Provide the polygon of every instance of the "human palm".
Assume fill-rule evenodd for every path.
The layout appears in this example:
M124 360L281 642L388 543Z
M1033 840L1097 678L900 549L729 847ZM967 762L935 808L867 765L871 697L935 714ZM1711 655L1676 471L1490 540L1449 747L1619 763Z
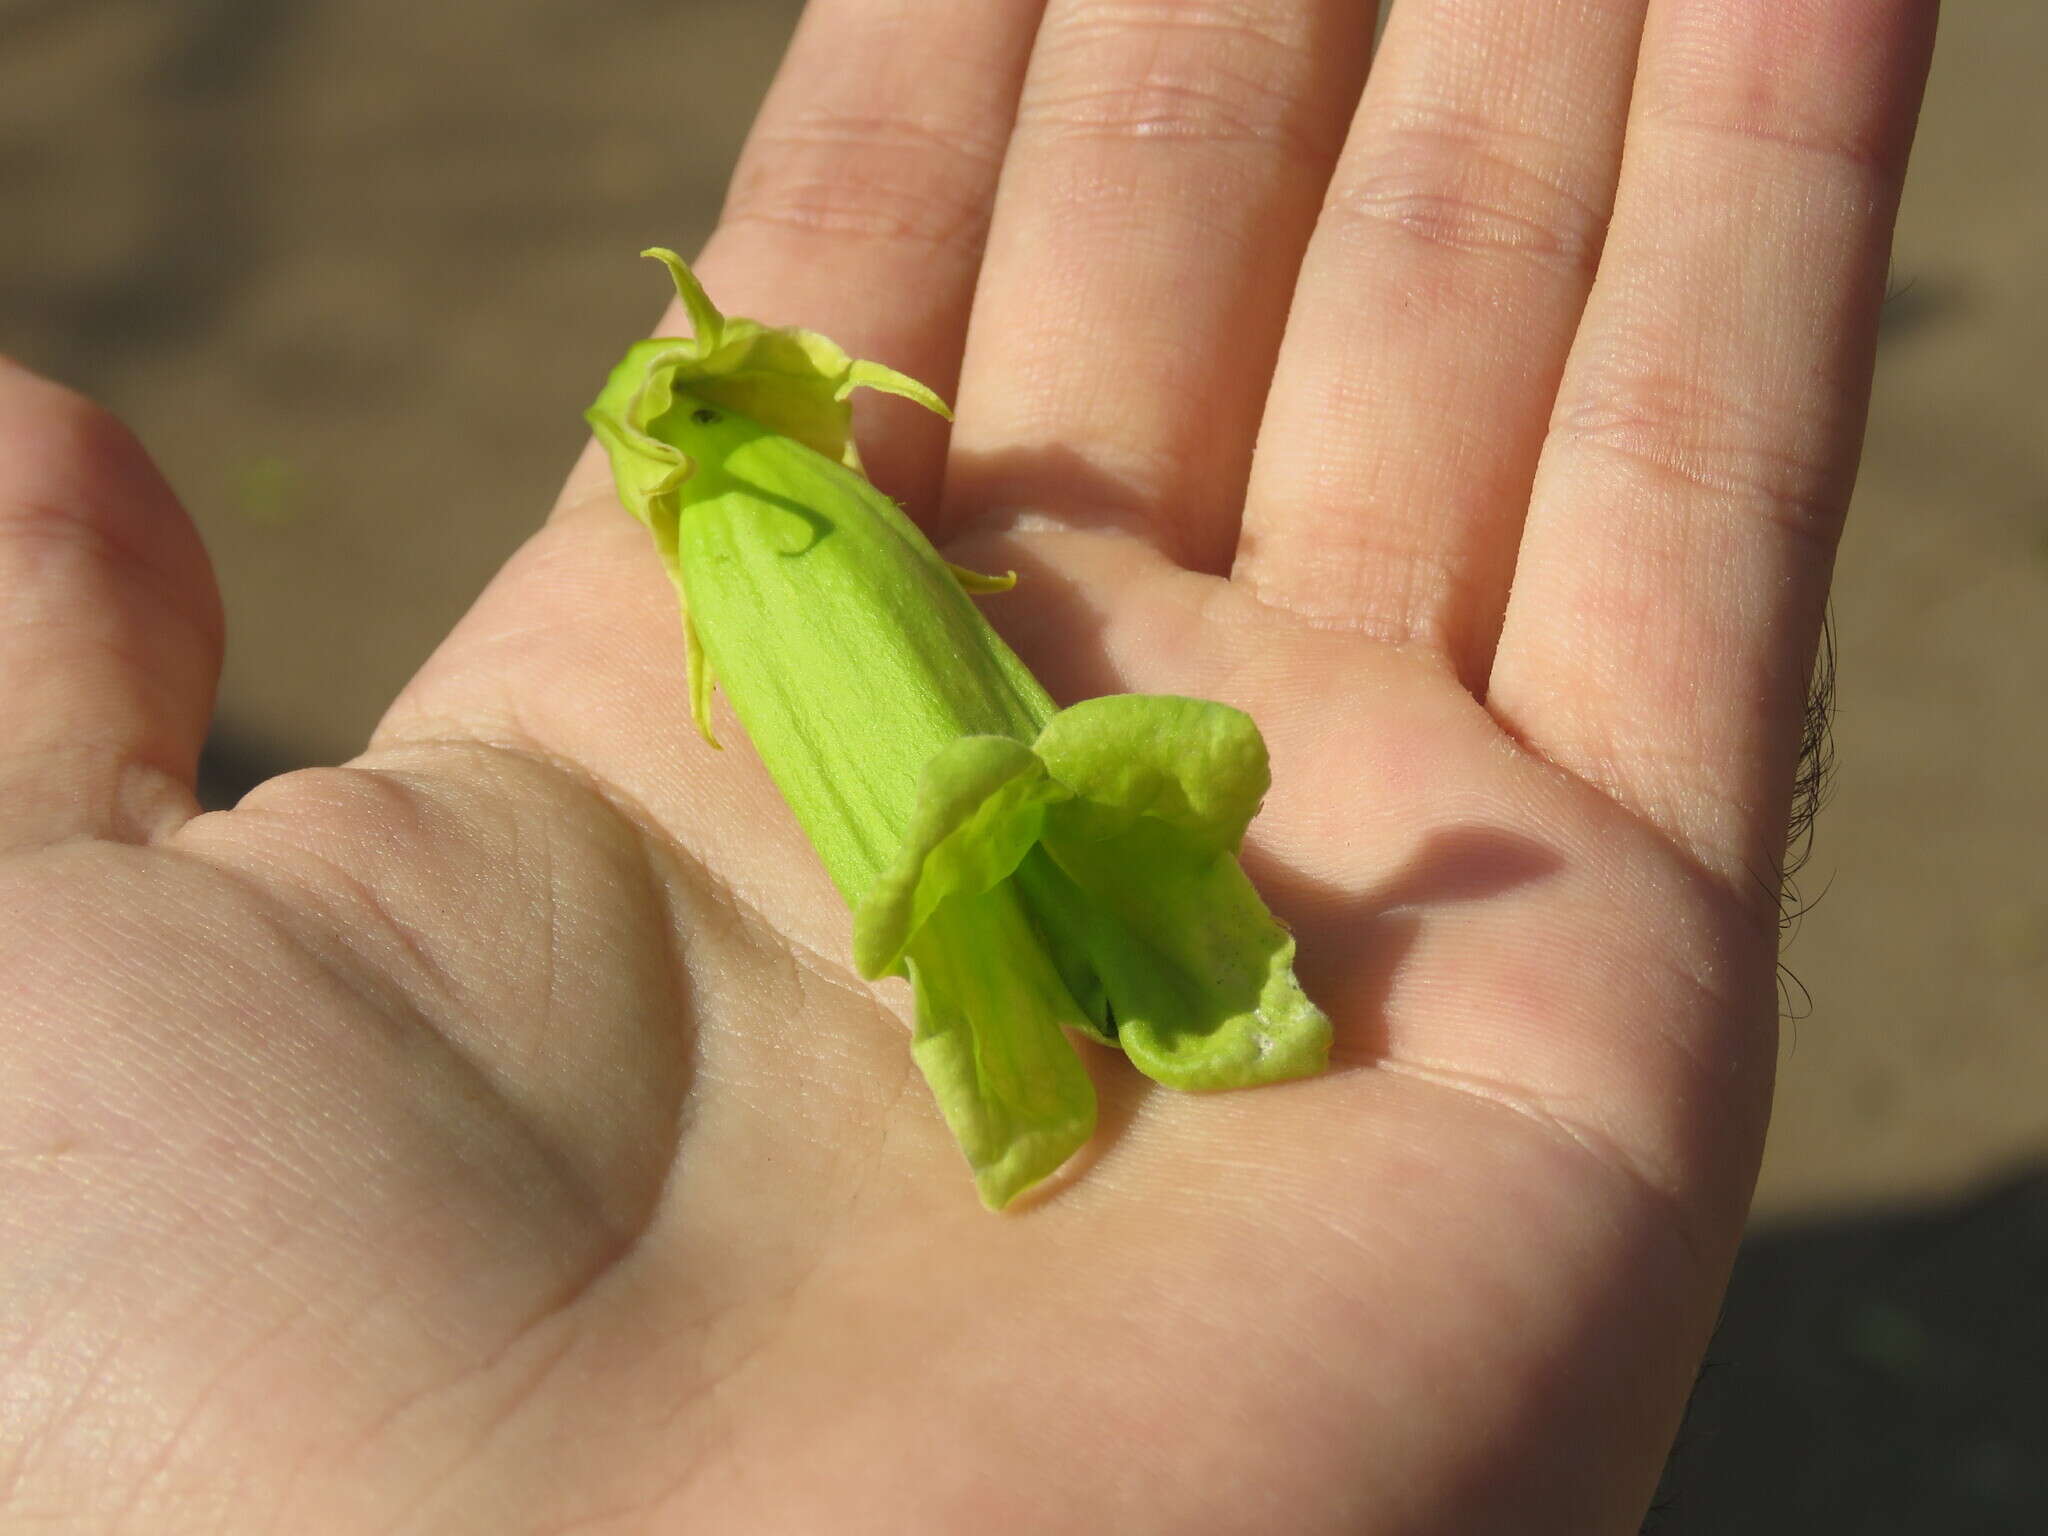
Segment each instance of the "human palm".
M951 443L887 406L863 424L870 468L969 565L1023 574L986 611L1062 701L1113 690L1189 693L1245 707L1271 744L1275 784L1246 865L1300 940L1300 978L1338 1026L1327 1077L1249 1093L1176 1095L1093 1053L1103 1124L1077 1165L1009 1216L985 1214L905 1048L903 989L852 974L846 914L734 726L714 754L690 727L672 590L587 457L556 511L399 700L360 760L271 781L230 812L192 817L188 783L218 651L204 558L140 456L101 416L23 375L0 380L6 575L20 618L0 639L4 1073L0 1086L0 1518L80 1530L1589 1531L1627 1529L1646 1501L1725 1281L1762 1138L1774 1050L1775 870L1833 533L1852 476L1877 293L1932 8L1825 5L1760 27L1737 6L1539 8L1484 44L1453 0L1404 7L1348 133L1366 48L1350 8L1275 1L1256 15L918 1L877 20L852 0L819 0L805 22L701 271L727 311L808 325L959 395Z

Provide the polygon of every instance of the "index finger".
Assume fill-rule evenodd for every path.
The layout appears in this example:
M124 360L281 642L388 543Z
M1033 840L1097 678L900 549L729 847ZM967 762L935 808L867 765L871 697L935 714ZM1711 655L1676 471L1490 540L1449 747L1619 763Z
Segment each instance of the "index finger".
M695 266L709 293L726 314L819 330L857 356L887 363L952 398L999 172L1044 0L906 0L880 7L867 0L811 0L746 143L716 231ZM860 432L863 460L876 482L919 511L936 502L945 439L941 426L917 410L883 407L881 418ZM567 507L610 483L602 456L586 450L559 502ZM633 273L632 251L621 251L623 281L642 275L651 296L663 287L659 272ZM688 321L672 307L655 334L685 334Z

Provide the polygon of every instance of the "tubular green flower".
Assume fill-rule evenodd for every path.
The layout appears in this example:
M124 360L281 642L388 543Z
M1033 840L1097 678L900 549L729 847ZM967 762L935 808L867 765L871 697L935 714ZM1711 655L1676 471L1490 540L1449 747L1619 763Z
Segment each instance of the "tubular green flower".
M1183 1090L1247 1086L1311 1074L1326 1065L1331 1026L1294 982L1292 940L1270 915L1236 862L1240 840L1269 783L1265 747L1249 717L1220 704L1161 696L1113 696L1060 710L966 595L1013 584L954 568L861 472L846 401L856 387L883 389L947 413L923 384L851 357L821 335L722 316L673 252L652 250L672 273L695 334L631 347L586 415L609 455L622 503L647 526L682 599L692 713L710 741L709 690L719 685L855 917L855 963L865 977L906 976L917 1010L912 1050L989 1206L999 1208L1059 1167L1093 1133L1095 1094L1068 1027L1120 1048L1151 1078Z

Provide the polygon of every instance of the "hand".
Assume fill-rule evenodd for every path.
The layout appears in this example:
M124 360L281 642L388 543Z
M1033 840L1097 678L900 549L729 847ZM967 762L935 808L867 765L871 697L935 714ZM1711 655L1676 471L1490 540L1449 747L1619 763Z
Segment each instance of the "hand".
M1890 226L1933 26L1932 0L1654 0L1530 6L1403 0L1367 89L1364 8L1335 0L1208 5L814 0L700 270L727 311L813 327L958 397L952 438L885 402L863 421L869 467L969 565L1024 575L985 609L1063 700L1120 688L1222 698L1259 719L1276 771L1247 865L1301 940L1300 977L1339 1024L1337 1069L1302 1085L1201 1098L1155 1090L1098 1054L1104 1129L1081 1167L1015 1215L984 1214L905 1049L905 990L852 976L844 912L729 719L717 754L690 729L676 610L653 551L587 457L558 509L406 691L356 763L273 780L232 812L195 816L190 785L221 644L211 581L193 535L137 449L101 414L21 372L0 375L0 912L0 1523L77 1531L1622 1532L1642 1514L1715 1313L1760 1153L1774 1057L1777 876L1810 663L1857 453Z

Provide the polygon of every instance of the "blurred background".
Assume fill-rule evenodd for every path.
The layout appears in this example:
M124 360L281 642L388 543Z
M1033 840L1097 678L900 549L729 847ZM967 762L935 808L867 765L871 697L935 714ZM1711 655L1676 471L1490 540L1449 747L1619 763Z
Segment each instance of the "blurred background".
M271 772L352 755L386 701L542 513L583 436L578 414L620 349L659 313L662 285L632 254L654 241L691 251L709 231L743 133L800 7L796 0L500 0L488 7L352 0L0 0L0 349L103 400L139 430L198 519L221 573L232 637L205 787L223 805ZM1898 245L1865 466L1837 590L1839 772L1799 889L1808 909L1792 933L1779 1104L1753 1224L1721 1331L1649 1529L1660 1532L2048 1532L2048 714L2041 706L2048 651L2048 105L2040 95L2048 5L1950 0Z

